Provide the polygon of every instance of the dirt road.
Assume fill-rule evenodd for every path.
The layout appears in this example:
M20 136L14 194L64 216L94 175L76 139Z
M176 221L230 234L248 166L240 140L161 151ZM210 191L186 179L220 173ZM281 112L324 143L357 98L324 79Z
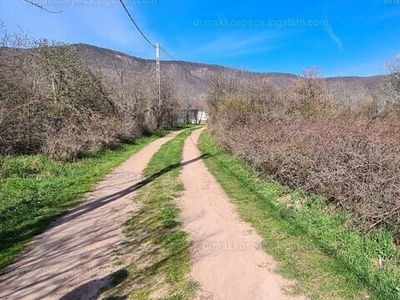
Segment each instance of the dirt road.
M80 299L85 300L94 299L99 289L107 285L111 274L119 269L113 262L114 254L123 240L122 225L130 216L129 212L135 209L134 203L129 199L136 189L141 186L141 174L151 157L159 148L162 144L174 137L178 133L173 133L150 144L117 168L100 183L88 197L88 201L67 213L42 234L35 238L30 245L31 250L27 252L15 263L10 267L12 271L0 277L0 299L20 300L51 299L75 300Z
M30 245L31 249L11 266L12 271L0 277L0 299L24 300L45 299L82 300L95 299L99 290L107 285L111 276L119 268L115 264L115 253L123 241L122 225L136 208L134 203L128 199L143 183L141 174L151 157L161 145L177 134L175 133L152 143L126 161L98 184L85 203L67 213L42 234L35 238ZM240 220L233 205L201 161L199 152L194 143L200 134L199 130L194 132L185 144L183 161L196 160L189 164L184 164L181 175L186 191L180 201L185 230L189 232L194 245L193 250L193 267L190 275L201 285L195 299L235 300L284 299L295 299L285 295L282 289L290 283L274 273L275 261L260 249L261 239L248 224Z
M180 202L185 231L190 232L190 237L194 244L192 257L193 261L191 276L201 285L195 299L212 299L219 300L228 299L253 300L306 299L301 297L295 298L285 295L282 289L291 283L273 271L277 265L274 260L260 249L262 240L250 225L240 220L234 206L214 178L208 171L200 159L192 163L184 165L181 175L186 190ZM186 140L183 156L183 161L189 161L201 156L195 144L200 133L199 129L193 133L191 138Z

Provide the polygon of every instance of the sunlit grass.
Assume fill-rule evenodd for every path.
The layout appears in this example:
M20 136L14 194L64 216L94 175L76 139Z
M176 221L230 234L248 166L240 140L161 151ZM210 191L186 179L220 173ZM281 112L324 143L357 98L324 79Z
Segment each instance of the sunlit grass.
M74 162L62 162L51 160L42 155L28 156L13 156L1 158L0 164L0 272L15 258L21 253L27 243L32 237L41 232L54 220L63 213L83 200L84 193L90 191L96 183L114 168L126 160L129 156L143 148L147 144L168 133L167 131L161 131L151 136L139 138L133 142L126 144L122 144L114 150L104 150L94 156L84 158Z
M153 156L143 174L146 178L150 178L149 182L140 189L134 200L140 207L126 224L125 231L127 240L121 254L120 263L124 264L129 273L128 278L122 283L106 292L108 299L125 299L124 297L131 299L191 299L197 287L196 283L187 278L190 268L190 246L187 233L183 231L179 218L180 211L175 202L176 198L180 196L184 188L179 178L180 166L184 141L191 131L187 130L162 146L158 152Z

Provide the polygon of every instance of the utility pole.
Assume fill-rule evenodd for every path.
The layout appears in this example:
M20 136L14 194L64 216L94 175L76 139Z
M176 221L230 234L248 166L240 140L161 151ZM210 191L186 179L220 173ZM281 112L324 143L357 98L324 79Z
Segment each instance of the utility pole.
M158 86L158 98L159 112L161 109L161 80L160 63L160 46L157 42L156 47L156 78Z

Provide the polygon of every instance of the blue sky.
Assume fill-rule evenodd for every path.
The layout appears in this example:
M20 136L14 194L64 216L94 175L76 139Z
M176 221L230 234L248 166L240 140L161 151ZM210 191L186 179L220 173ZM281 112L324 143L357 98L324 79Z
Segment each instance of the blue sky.
M400 0L350 0L324 1L308 0L264 1L248 0L244 1L192 0L124 0L133 17L152 42L161 44L171 55L180 60L218 64L262 72L285 72L300 74L302 69L319 66L325 76L355 75L362 76L376 75L385 73L385 61L394 58L400 51ZM116 50L143 58L154 58L155 52L139 34L135 29L117 0L31 0L51 10L56 11L63 10L58 14L50 14L20 0L0 0L0 19L7 25L10 32L20 30L18 26L33 37L42 37L69 43L86 43Z

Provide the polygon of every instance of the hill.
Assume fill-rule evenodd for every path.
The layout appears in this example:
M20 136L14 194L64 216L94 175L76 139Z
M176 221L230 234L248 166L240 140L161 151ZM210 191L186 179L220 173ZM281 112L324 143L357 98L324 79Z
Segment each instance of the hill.
M208 86L205 82L209 81L211 77L221 71L228 72L240 72L247 77L254 78L264 78L269 79L279 87L288 85L297 76L293 74L276 72L268 72L264 73L244 71L234 69L218 65L200 63L183 61L178 61L180 65L173 61L165 61L161 60L161 69L162 73L167 74L177 88L179 97L195 97L200 100L205 99L208 90ZM76 44L80 58L93 69L100 69L107 72L116 72L117 69L123 69L126 74L136 75L143 71L148 71L155 70L155 60L138 58L116 51L86 44ZM327 78L328 86L333 86L339 82L343 82L360 85L364 87L370 92L374 92L384 76L378 75L379 76L361 77L331 77ZM196 76L190 75L187 71L189 71Z

